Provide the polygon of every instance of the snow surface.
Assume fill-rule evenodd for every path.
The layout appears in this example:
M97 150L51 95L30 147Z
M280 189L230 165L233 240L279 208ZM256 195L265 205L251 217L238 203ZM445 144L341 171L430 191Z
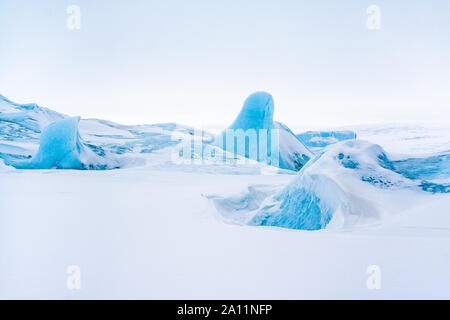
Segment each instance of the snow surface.
M0 159L0 172L10 172L14 170L11 166L6 165L2 159Z
M79 299L135 298L172 299L384 299L401 298L450 299L450 254L449 133L448 129L415 125L363 127L349 128L358 134L358 140L344 141L319 149L298 173L272 166L225 152L213 161L204 158L204 154L220 153L221 149L209 143L215 136L174 123L139 126L126 126L98 119L75 120L34 105L19 105L1 98L0 106L0 298ZM46 158L61 146L60 141L70 141L68 150L91 150L98 157L119 162L119 170L16 169L3 163ZM81 290L68 290L66 268L79 265L81 273ZM381 272L381 289L372 291L367 288L368 266L378 265ZM180 149L184 150L183 141L192 141L188 161L174 161ZM22 117L10 117L3 114L22 112ZM46 152L45 148L54 143L59 147ZM306 226L317 231L297 230ZM46 134L44 127L54 123Z
M363 299L402 298L450 298L450 265L448 209L450 204L449 195L427 194L429 199L406 211L394 223L352 230L332 230L308 231L227 224L215 216L215 212L201 194L206 192L232 194L248 185L289 184L293 175L256 175L216 174L141 168L108 171L38 170L0 174L0 229L2 258L0 262L0 298L52 298L73 299L116 298L233 299L359 298ZM367 267L375 264L381 268L381 290L367 290ZM66 269L71 264L81 268L81 290L68 290Z

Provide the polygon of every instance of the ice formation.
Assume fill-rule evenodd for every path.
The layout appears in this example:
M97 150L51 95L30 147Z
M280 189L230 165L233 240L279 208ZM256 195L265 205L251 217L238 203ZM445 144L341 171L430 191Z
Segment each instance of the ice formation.
M230 127L218 136L215 143L226 151L285 169L298 171L313 157L312 153L292 132L289 128L281 123L273 121L274 105L273 97L269 93L263 92L257 92L250 95L245 101L240 113Z
M97 119L80 119L78 125L78 133L82 138L81 144L84 148L80 155L91 154L86 158L93 159L93 163L87 161L81 167L85 169L116 168L118 164L121 167L140 166L148 162L159 162L171 160L169 155L164 160L152 156L155 152L177 145L182 137L191 137L197 133L193 128L173 123L167 123L148 125L123 125L108 121ZM46 126L57 121L68 117L33 103L27 104L17 104L0 95L0 156L7 164L14 163L18 166L25 166L29 168L37 168L42 167L29 159L38 152L42 132ZM203 132L202 135L210 139L213 135ZM57 166L57 167L65 170L66 166ZM72 164L76 167L80 165Z
M13 161L17 161L29 159L36 151L38 147L40 135L45 126L53 122L59 120L64 119L66 116L46 108L41 107L34 103L24 104L17 104L0 95L0 157L7 163Z
M259 191L258 188L249 188L249 192L233 197L210 197L219 211L228 220L251 225L284 227L293 229L314 230L323 229L329 226L336 227L344 227L377 223L394 211L387 208L391 205L403 205L403 200L414 196L417 192L450 193L450 185L441 182L450 177L449 171L450 159L449 154L422 159L410 159L391 161L380 146L363 141L344 141L326 148L324 152L317 156L303 167L296 178L287 186L276 192ZM419 161L423 162L419 169L415 164Z
M16 104L0 94L0 132L5 131L9 128L18 132L16 133L30 134L30 132L41 132L43 128L52 122L65 118L66 116L46 108L41 107L34 103L26 104Z
M11 164L15 167L21 169L51 169L55 168L60 169L105 169L111 167L117 166L113 160L100 157L87 147L84 143L79 134L78 125L80 120L79 116L56 121L48 125L43 131L40 138L40 144L38 152L29 160L25 160L13 161Z

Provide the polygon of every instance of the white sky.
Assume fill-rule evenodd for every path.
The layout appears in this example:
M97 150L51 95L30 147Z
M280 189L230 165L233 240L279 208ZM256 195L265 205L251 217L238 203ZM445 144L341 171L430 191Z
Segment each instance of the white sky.
M293 127L334 126L383 121L421 121L444 122L450 120L450 1L364 1L299 1L228 0L150 1L77 0L65 1L0 0L0 93L17 103L34 102L66 114L107 119L122 123L176 122L198 126L227 126L234 120L248 94L258 90L270 91L275 101L275 119ZM381 30L370 30L366 27L367 7L372 4L379 5L382 15ZM66 27L67 5L76 4L81 8L81 30L70 30Z

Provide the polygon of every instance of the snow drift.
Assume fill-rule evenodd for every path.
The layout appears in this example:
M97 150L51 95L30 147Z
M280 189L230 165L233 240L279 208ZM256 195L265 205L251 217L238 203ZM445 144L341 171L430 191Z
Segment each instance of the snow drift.
M284 169L294 170L299 171L313 155L311 151L295 136L289 128L281 123L273 121L274 105L273 97L269 93L263 92L257 92L250 95L245 101L241 111L231 126L216 138L215 144L227 151L233 153L278 167Z

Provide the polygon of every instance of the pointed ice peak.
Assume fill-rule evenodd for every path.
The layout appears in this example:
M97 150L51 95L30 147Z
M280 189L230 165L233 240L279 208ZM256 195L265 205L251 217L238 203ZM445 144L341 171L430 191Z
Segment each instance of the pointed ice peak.
M292 132L288 127L279 122L273 121L274 105L273 96L266 92L256 92L247 97L241 110L237 117L231 126L220 134L216 139L216 145L229 152L233 153L281 168L296 171L300 170L313 155L308 149Z
M246 130L250 128L255 129L269 129L273 127L273 123L274 103L272 95L266 92L256 92L247 97L245 101L241 111L238 116L234 122L230 127L230 129L242 129Z

